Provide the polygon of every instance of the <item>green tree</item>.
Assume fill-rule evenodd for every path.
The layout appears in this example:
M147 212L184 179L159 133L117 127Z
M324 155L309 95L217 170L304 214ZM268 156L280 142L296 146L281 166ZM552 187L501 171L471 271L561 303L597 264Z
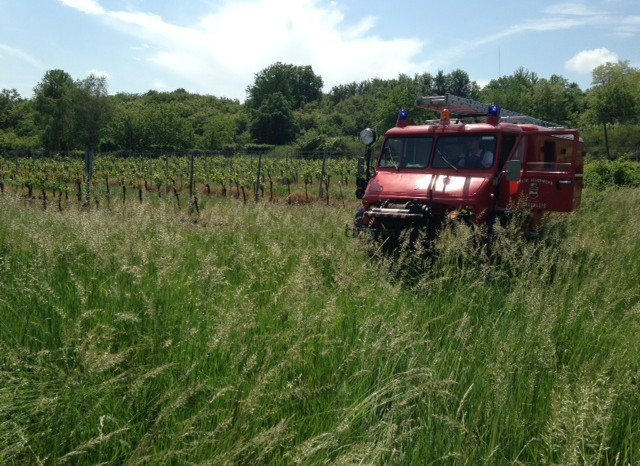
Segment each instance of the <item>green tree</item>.
M374 115L377 102L375 99L371 99L364 95L358 94L336 105L331 116L339 131L336 135L357 137L361 130L367 127L375 127Z
M290 101L281 92L276 92L265 98L259 108L252 112L252 116L250 126L250 132L257 142L267 144L287 144L295 139L297 132L297 127Z
M293 112L302 108L307 104L321 99L323 82L321 78L315 74L310 66L298 66L277 62L256 74L254 84L247 88L248 99L245 104L250 116L250 132L252 136L258 143L277 144L282 144L290 142L295 139L298 131L298 126Z
M0 93L0 130L5 130L9 128L15 127L16 123L14 119L14 110L21 100L22 100L20 95L16 89L3 89Z
M383 131L396 124L397 116L400 109L405 107L409 112L409 119L411 124L416 124L433 117L433 113L426 110L415 108L415 101L417 97L436 94L441 95L448 93L462 97L477 98L479 91L479 87L475 81L471 81L467 73L459 69L447 74L440 70L434 78L428 74L416 75L412 78L406 75L401 75L395 80L388 81L385 90L379 99L376 109L376 127Z
M34 88L37 117L36 121L42 132L42 140L45 148L53 150L68 150L74 147L73 134L74 119L73 114L73 100L75 85L70 75L64 71L55 69L47 71L42 79Z
M338 103L351 97L358 95L360 95L358 83L354 82L347 84L343 85L339 85L333 86L328 96L331 101L335 103Z
M299 109L308 103L318 100L322 97L323 82L321 77L315 74L311 66L298 66L277 62L256 74L253 86L247 87L247 105L253 109L259 109L268 98L275 93L279 93L290 102L292 110Z
M211 150L221 150L232 145L234 141L236 133L236 124L233 118L230 118L222 114L217 114L209 118L209 119L205 127L202 143L203 148Z
M607 63L594 68L592 75L592 86L587 95L589 109L582 118L587 123L602 125L604 142L604 151L607 158L611 159L623 155L624 150L612 150L612 147L628 147L630 142L637 153L637 137L632 143L629 139L613 141L610 145L610 125L632 126L632 131L615 131L614 134L638 134L638 125L640 121L640 70L630 66L628 61L620 61L616 63Z
M149 106L145 112L144 126L151 136L151 144L157 148L162 150L173 149L185 149L193 146L194 140L193 128L185 118L181 115L181 108L179 104L171 102L171 103L161 103Z
M106 127L113 115L113 108L112 103L109 99L106 78L91 74L86 78L76 82L73 94L73 116L74 140L86 148L92 150L96 150L99 146L101 137Z
M447 75L445 79L446 87L447 92L457 96L475 99L479 96L479 87L476 82L470 80L468 73L460 69L456 69Z
M584 110L584 95L576 83L570 83L563 77L556 75L552 75L550 79L539 79L534 85L531 90L530 105L530 115L565 126L575 126L578 115Z
M433 82L435 93L438 95L444 95L448 91L448 87L446 77L443 70L438 70Z
M599 123L640 123L640 70L630 66L628 61L614 63L607 63L594 68L592 75L592 89L589 96L592 110L592 117Z
M33 101L21 97L17 90L13 89L3 89L0 93L0 147L5 149L20 148L29 148L38 147L40 143L39 138L39 134L35 122L35 115Z
M462 97L473 98L477 98L479 93L479 87L476 82L470 80L468 73L460 69L457 69L446 75L443 70L438 70L436 76L432 77L427 74L423 75L419 78L423 88L429 88L436 95L443 95L447 93Z
M144 124L144 114L141 102L132 102L125 105L120 105L108 129L110 144L114 147L131 151L140 150L149 147L150 135Z
M413 120L417 112L414 109L415 101L419 91L414 80L410 77L406 75L400 75L392 88L386 94L385 98L380 101L377 107L376 112L375 127L383 131L393 126L395 126L400 109L404 108L410 111L410 119Z
M501 107L510 110L533 116L532 105L532 98L533 90L538 81L538 76L533 72L527 70L521 67L515 71L513 75L509 76L505 76L495 80L490 81L482 90L480 94L480 100L489 103L495 102Z
M434 77L428 73L422 73L424 74L414 76L414 79L419 95L415 97L424 96L434 95L436 94Z

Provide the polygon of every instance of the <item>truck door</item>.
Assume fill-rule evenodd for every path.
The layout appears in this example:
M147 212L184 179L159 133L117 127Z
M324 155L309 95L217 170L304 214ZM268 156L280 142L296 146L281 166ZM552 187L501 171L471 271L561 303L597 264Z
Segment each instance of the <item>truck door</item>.
M580 203L583 180L582 175L583 159L584 155L582 143L577 132L567 130L550 133L541 133L529 136L521 178L518 190L518 196L526 208L537 210L569 212L577 208Z

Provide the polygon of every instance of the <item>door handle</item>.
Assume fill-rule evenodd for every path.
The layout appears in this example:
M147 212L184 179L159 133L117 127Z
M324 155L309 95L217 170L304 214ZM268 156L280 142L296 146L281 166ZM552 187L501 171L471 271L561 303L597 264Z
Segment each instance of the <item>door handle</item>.
M571 180L560 180L556 181L556 188L559 189L562 185L566 185L568 186L573 184L573 181Z

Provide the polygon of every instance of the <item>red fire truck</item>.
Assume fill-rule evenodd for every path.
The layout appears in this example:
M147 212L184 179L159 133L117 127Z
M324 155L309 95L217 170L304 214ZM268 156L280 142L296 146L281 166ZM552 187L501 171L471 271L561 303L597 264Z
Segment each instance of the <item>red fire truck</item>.
M408 111L400 110L396 126L386 132L376 159L371 161L376 134L369 127L361 132L360 138L367 147L366 155L360 161L356 195L363 203L356 216L356 230L368 230L388 237L408 228L426 229L431 238L450 220L462 218L476 225L487 224L491 228L496 221L508 218L515 208L525 209L531 213L530 227L534 227L543 213L548 211L569 212L579 208L583 183L584 146L578 131L528 116L501 109L495 104L489 105L448 94L443 96L422 97L417 99L416 106L439 113L439 119L416 125L408 125Z

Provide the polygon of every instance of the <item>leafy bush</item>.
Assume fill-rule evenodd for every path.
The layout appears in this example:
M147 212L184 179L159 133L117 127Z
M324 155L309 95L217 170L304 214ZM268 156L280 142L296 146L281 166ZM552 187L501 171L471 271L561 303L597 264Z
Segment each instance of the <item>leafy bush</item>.
M347 138L343 137L330 137L326 139L323 149L329 151L335 152L339 151L343 151L347 149L349 144Z
M12 131L6 131L0 130L0 149L4 149L8 150L15 149L27 149L35 147L39 147L41 143L38 136L34 136L22 137L18 135Z
M339 152L343 152L347 150L351 150L350 138L346 137L329 137L325 134L315 129L311 129L300 136L295 143L295 149L299 151L318 151ZM361 146L358 142L358 150Z
M274 149L275 146L270 144L249 143L244 145L243 150L249 152L268 152Z
M322 150L327 140L326 136L322 134L318 131L314 129L305 132L298 138L296 142L296 146L297 150L302 151L311 151Z
M588 163L585 167L585 186L597 189L602 189L617 186L621 186L640 187L640 163L635 162L628 160L619 159L614 161L602 160L595 161Z

